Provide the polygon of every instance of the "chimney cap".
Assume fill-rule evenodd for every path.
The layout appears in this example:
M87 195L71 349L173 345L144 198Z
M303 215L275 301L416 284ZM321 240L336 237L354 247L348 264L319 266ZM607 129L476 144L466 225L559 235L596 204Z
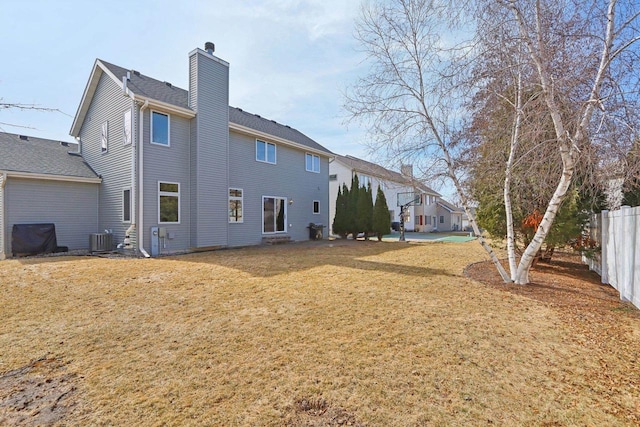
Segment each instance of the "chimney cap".
M213 54L213 53L215 50L215 46L213 42L206 42L205 45L205 49L209 54Z

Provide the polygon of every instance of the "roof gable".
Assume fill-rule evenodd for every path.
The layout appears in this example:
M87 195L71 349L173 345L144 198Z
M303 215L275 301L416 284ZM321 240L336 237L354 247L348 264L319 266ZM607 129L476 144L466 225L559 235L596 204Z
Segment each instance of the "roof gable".
M166 105L176 107L186 112L191 111L188 101L188 91L168 83L150 77L133 70L129 70L97 58L70 131L71 136L78 136L82 125L98 83L102 74L106 73L123 90L123 78L127 78L127 90L135 96L157 101ZM301 132L293 128L245 111L239 108L229 107L229 118L230 124L235 124L241 127L261 133L265 133L276 137L327 155L333 154L324 147Z

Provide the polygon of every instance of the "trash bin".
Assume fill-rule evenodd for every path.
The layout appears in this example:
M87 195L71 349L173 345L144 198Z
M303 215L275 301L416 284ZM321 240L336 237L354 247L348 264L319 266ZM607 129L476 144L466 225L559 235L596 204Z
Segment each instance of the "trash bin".
M309 228L309 236L310 240L321 240L323 237L323 231L324 225L320 224L309 223L308 230Z

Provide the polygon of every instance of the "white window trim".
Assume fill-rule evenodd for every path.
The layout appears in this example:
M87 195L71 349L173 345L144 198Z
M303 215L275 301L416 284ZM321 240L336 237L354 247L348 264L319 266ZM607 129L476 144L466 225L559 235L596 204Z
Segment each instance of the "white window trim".
M109 124L108 120L101 125L101 134L100 143L101 153L104 154L108 153L109 149L109 138L108 136L109 132L108 128L109 128L108 124Z
M237 221L232 221L230 215L227 221L231 224L239 224L244 223L244 199L243 201L244 192L242 188L229 187L229 191L234 190L239 191L241 192L241 196L231 196L229 193L228 200L228 201L235 200L240 200L242 209L242 215L241 220Z
M162 112L161 111L151 110L150 119L150 144L165 147L170 147L171 133L170 125L171 121L171 114ZM167 145L159 142L154 142L153 129L153 121L154 113L160 114L166 116L167 116Z
M314 215L319 215L321 213L320 210L320 201L318 200L313 200L312 205L312 210ZM315 212L315 206L316 202L318 205L318 210L319 211Z
M277 164L277 144L258 139L256 139L255 148L255 157L256 161L263 163L272 164ZM258 143L261 142L265 144L265 160L262 160L258 158ZM274 161L269 163L268 158L268 152L267 148L269 144L274 146Z
M272 196L264 195L263 197L262 195L261 212L262 221L261 223L262 235L286 234L288 231L288 198L281 196ZM264 229L264 200L267 198L280 199L284 200L284 230L282 231L266 232Z
M123 145L131 145L133 136L132 133L132 127L133 123L132 118L133 116L131 107L123 112ZM130 132L127 136L127 129Z
M180 183L176 182L164 181L158 181L157 189L158 189L157 205L158 213L158 224L181 224L181 196ZM177 198L178 198L178 222L162 222L160 218L160 197L165 196L176 197L176 193L172 192L168 192L160 191L160 183L169 184L174 184L178 186Z
M305 170L308 172L316 173L320 173L320 158L318 155L310 153L305 153ZM307 168L307 156L311 156L312 160L312 168L310 169ZM314 159L317 159L318 165L318 170L314 170L313 168L315 163Z
M131 187L126 187L122 188L122 196L121 200L122 206L121 219L122 223L129 224L131 223L132 209L132 196ZM125 220L125 210L124 195L125 191L129 191L129 220Z

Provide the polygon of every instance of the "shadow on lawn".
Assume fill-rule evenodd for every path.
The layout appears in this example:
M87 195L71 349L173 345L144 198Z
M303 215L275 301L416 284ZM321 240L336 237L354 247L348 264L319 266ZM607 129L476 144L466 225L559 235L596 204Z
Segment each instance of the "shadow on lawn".
M192 262L217 265L225 267L238 269L254 276L269 277L292 272L308 270L327 265L366 271L384 272L421 277L438 275L442 276L459 277L449 271L442 269L365 259L369 257L391 252L404 250L410 247L406 244L368 241L330 241L291 243L279 246L265 246L223 250L177 256L166 258L176 261Z

